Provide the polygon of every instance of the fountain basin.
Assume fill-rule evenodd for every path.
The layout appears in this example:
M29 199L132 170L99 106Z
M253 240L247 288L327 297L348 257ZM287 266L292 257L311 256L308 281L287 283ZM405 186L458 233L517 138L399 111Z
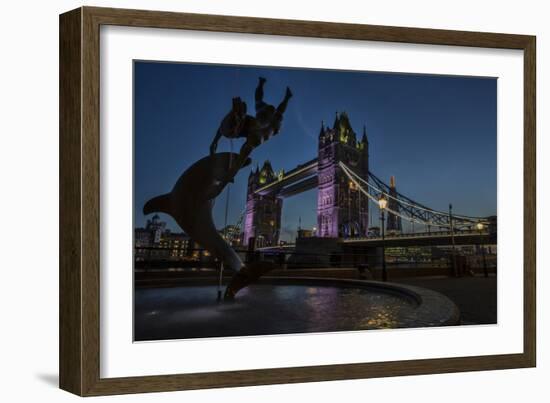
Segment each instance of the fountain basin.
M195 281L171 287L140 287L135 290L134 334L136 341L142 341L218 337L247 336L345 331L443 326L459 324L459 310L451 300L439 293L423 288L374 281L313 278L294 278L266 277L240 291L234 301L217 301L217 286L211 281Z

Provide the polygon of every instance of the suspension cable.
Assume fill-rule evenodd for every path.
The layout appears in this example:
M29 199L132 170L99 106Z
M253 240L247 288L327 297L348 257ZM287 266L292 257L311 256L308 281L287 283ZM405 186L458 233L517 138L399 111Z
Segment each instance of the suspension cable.
M447 227L450 225L443 225L434 223L430 221L424 221L417 219L413 217L405 216L394 210L386 206L387 211L399 217L408 221L415 222L422 224L428 223L429 225L433 225L439 227ZM359 190L375 203L379 203L377 199L367 191L365 191L355 178L351 176L346 172L349 179L353 181L355 185L359 188Z
M366 181L362 178L356 173L350 169L341 161L339 164L349 178L353 180L352 176L360 181L377 192L382 194L400 203L416 209L422 210L427 212L447 218L449 213L443 213L417 204L413 204L401 199L395 197L383 190ZM453 215L454 218L458 218L467 221L480 221L484 218L478 217L472 217L457 215ZM419 223L424 223L424 221L416 221ZM356 182L356 185L360 186Z
M408 216L404 215L397 211L389 207L385 207L389 212L401 218L410 222L415 222L419 224L434 226L442 228L448 228L450 224L439 224L434 222L430 220L422 220L417 218L413 216ZM342 163L340 163L344 171L348 177L359 189L359 190L375 203L379 203L375 196L371 195L370 192L366 191L357 180L357 175L351 175L349 169ZM378 192L391 197L391 196L384 192L378 189L374 186L371 186ZM395 200L400 203L400 200L393 197L391 198ZM438 213L446 218L448 218L448 215L443 215L442 213ZM362 182L366 182L363 179ZM359 179L363 178L358 177Z

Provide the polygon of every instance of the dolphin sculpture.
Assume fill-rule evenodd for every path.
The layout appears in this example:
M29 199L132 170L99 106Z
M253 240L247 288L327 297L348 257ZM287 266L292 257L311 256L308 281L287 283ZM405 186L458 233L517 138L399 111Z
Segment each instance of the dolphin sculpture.
M236 272L240 271L244 264L238 255L221 236L213 223L212 211L214 200L223 190L228 182L227 173L239 154L223 152L211 155L201 159L188 168L178 179L171 192L153 198L146 202L142 210L145 215L155 212L161 212L172 216L179 226L195 241ZM245 165L251 164L249 159Z
M155 212L162 212L171 215L181 228L195 241L235 272L225 292L225 299L232 299L238 291L257 279L276 265L266 262L251 263L245 266L239 256L219 234L213 222L212 211L214 200L233 179L240 169L251 163L250 154L257 147L279 132L284 113L293 92L287 87L285 97L277 108L263 101L263 89L266 79L261 77L255 93L256 117L246 115L247 105L238 97L233 99L232 109L223 120L210 148L210 155L197 161L182 174L170 192L151 199L144 206L143 211L145 215ZM218 140L223 136L233 138L243 137L247 139L242 146L239 154L226 152L216 153Z
M239 154L223 152L210 155L199 160L185 171L178 179L171 192L153 198L146 202L142 211L146 215L156 212L161 212L172 216L180 227L195 241L230 268L235 273L226 289L224 299L232 299L240 289L255 281L264 274L275 267L273 263L265 262L251 263L246 267L239 256L220 235L213 222L212 211L214 200L223 190L228 182L232 180L228 175ZM247 166L251 162L249 157L242 166Z

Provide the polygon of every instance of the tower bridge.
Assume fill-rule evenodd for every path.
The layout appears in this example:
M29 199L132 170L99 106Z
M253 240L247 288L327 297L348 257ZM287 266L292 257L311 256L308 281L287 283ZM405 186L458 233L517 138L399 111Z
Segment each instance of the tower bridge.
M271 194L276 193L278 197L283 198L289 197L315 188L318 186L318 180L317 176L318 168L318 159L315 158L303 164L299 165L295 168L285 173L284 171L276 175L276 180L271 181L258 189L254 190L254 194L264 196ZM263 168L267 167L265 164Z
M284 199L312 189L318 188L317 207L317 226L314 236L318 238L333 238L362 243L369 239L374 242L373 236L369 232L369 201L377 205L380 199L386 199L388 216L386 223L388 234L398 236L402 229L402 220L420 224L435 231L467 232L475 231L478 224L487 231L496 234L496 218L475 217L452 214L451 209L447 212L436 211L405 196L397 191L394 176L390 180L389 186L369 170L369 144L365 126L360 140L351 126L348 115L344 112L337 114L332 127L327 127L322 123L318 138L317 157L295 167L288 171L274 171L269 160L251 172L248 179L247 196L243 234L244 246L253 241L257 247L278 246L281 224L281 213ZM407 243L412 240L398 239L398 243ZM430 241L435 239L431 237L425 241Z

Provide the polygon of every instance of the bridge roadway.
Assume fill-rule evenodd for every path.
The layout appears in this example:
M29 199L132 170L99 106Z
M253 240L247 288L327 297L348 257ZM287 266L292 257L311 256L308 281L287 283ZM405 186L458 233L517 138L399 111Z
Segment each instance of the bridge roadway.
M294 195L317 187L318 185L317 168L318 170L317 157L305 163L297 166L297 167L285 173L284 174L282 179L277 179L256 190L255 193L262 195L266 195L277 191L278 196L284 198L289 197Z
M386 236L384 240L380 237L346 238L340 240L339 243L346 245L375 247L379 247L383 246L388 247L425 246L445 246L452 245L452 235L450 231L440 231L436 232L431 232L410 234L390 235ZM496 236L487 232L471 231L454 232L454 241L455 245L466 245L489 244L496 242Z
M381 237L367 237L341 238L337 240L337 243L343 246L362 247L396 247L419 246L447 246L452 245L452 237L450 231L439 231L435 232L418 233L410 234L387 235L383 241ZM454 233L454 241L455 245L467 245L490 244L496 243L496 234L491 234L487 232L471 231L463 231ZM289 244L282 247L277 246L258 248L259 251L288 251L296 246L293 244Z

